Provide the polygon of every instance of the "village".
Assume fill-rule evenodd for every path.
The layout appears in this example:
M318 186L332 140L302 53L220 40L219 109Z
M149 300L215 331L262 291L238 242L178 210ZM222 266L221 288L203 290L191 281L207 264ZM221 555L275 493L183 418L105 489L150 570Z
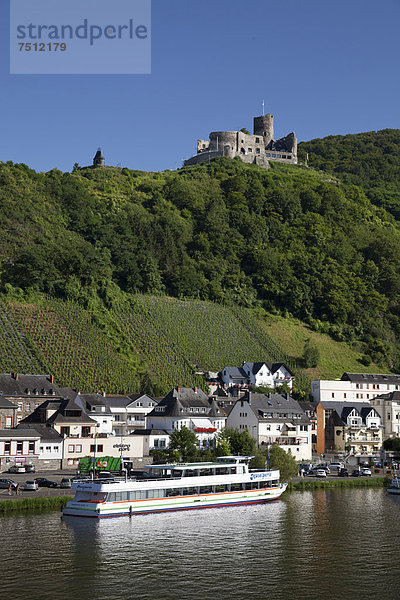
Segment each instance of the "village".
M345 460L348 465L373 464L381 460L382 445L385 439L400 436L400 375L344 373L340 380L316 380L312 382L312 402L297 401L290 395L296 383L290 369L283 363L276 364L245 362L241 367L226 367L219 373L209 373L207 384L208 394L199 388L176 387L160 399L147 394L111 395L104 393L85 393L69 388L58 387L52 376L12 373L0 375L0 468L2 473L34 470L43 471L59 470L73 475L78 471L81 459L87 456L92 463L104 457L122 458L138 469L151 462L154 451L168 449L171 433L186 428L195 433L199 451L214 448L219 434L226 428L249 432L259 449L267 449L274 443L292 454L299 463L322 462L328 455L331 460ZM254 391L260 388L271 390L265 393Z

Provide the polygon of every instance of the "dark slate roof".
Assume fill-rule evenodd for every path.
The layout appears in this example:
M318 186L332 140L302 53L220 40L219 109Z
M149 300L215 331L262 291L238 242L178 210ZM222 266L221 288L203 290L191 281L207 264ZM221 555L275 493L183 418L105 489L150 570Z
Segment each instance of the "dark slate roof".
M110 408L123 408L125 409L132 401L132 399L128 396L119 395L115 395L113 396L106 396L105 400L107 404Z
M326 401L321 403L325 410L333 410L337 412L341 419L345 421L352 410L355 408L364 421L366 415L367 416L373 408L369 403L363 402L348 402L330 401ZM379 411L375 410L380 417Z
M314 402L299 401L299 404L302 409L305 412L309 412L307 411L314 412L316 411L317 404Z
M50 376L44 375L14 374L8 373L0 373L0 395L12 396L23 395L59 395L57 385L51 382Z
M209 402L210 406L210 410L208 414L209 417L225 417L226 415L225 411L219 407L217 403L214 399L210 399Z
M23 428L25 431L29 429L30 430L37 433L43 441L60 441L64 439L63 436L58 433L53 427L43 424L38 423L34 423L30 424L24 423L22 427L21 427L20 423L17 427L17 429Z
M204 418L208 416L211 410L211 406L207 395L199 388L174 388L159 402L158 406L153 409L148 416L154 417L177 416L191 416L199 418L203 414ZM203 413L199 412L192 412L193 408L203 408L207 409ZM156 409L159 407L165 407L163 413Z
M0 396L0 409L17 409L18 407L7 399L3 397Z
M96 405L97 406L107 406L106 400L104 396L101 394L79 394L79 397L85 402L83 403L87 402L90 406Z
M154 401L158 402L152 397L147 394L140 393L138 394L132 394L128 397L130 398L132 402L143 399L144 400L153 402Z
M393 401L400 402L400 391L394 391L386 394L382 394L375 397L374 400L379 399Z
M44 402L29 415L19 423L25 424L28 423L42 423L46 422L45 419L46 410L50 408L55 410L56 412L51 415L47 421L48 424L59 423L82 423L90 425L95 424L94 420L87 416L85 412L73 400L67 399L49 399ZM79 411L81 415L77 416L66 415L65 411Z
M227 377L228 376L232 379L246 379L248 376L244 369L241 367L225 367L221 370L227 373Z
M267 363L267 365L273 375L282 365L293 377L293 373L285 363L281 362L276 362L278 363Z
M264 417L264 413L272 413L274 421L282 422L291 421L294 417L297 424L307 424L311 423L310 419L305 415L298 402L293 399L289 394L264 394L247 392L241 400L248 401L250 406L258 420L267 422L271 421L271 417Z
M250 370L253 375L257 374L260 370L266 363L262 362L246 362L246 365Z
M389 383L400 384L400 375L396 374L380 374L358 373L349 373L345 372L340 379L343 381L359 382L378 383Z
M10 438L14 437L19 438L40 437L38 433L35 430L31 429L21 428L17 428L19 429L8 429L0 430L0 437L5 438Z

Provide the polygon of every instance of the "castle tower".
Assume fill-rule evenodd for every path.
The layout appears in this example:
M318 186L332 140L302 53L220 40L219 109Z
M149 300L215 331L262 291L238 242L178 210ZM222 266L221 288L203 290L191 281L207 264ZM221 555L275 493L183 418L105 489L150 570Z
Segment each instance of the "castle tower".
M101 167L105 166L105 160L100 147L98 149L95 156L93 160L93 166L96 167Z
M273 116L270 114L260 116L258 117L254 117L254 135L263 136L264 140L264 144L267 145L270 141L274 139L274 131Z

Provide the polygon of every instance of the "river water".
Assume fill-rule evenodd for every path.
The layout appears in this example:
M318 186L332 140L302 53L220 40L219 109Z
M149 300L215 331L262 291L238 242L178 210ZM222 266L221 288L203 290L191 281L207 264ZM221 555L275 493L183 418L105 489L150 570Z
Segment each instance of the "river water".
M400 528L400 497L393 497L378 489L339 489L287 493L278 501L269 504L139 516L96 521L87 519L61 519L58 512L0 517L0 550L1 562L0 597L9 600L73 600L166 599L214 600L260 598L291 600L301 599L395 599L400 597L400 565L398 551Z

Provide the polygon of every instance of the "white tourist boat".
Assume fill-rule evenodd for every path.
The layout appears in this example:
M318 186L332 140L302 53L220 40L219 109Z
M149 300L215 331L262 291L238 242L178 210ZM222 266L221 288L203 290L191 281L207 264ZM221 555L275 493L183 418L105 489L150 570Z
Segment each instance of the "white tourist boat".
M72 483L72 487L75 491L75 496L63 509L63 515L98 518L117 516L129 516L148 513L262 503L278 499L286 489L287 484L279 482L280 474L278 470L250 470L248 464L251 457L228 456L218 458L217 462L162 465L151 465L146 467L150 478L124 481L112 480L97 480Z

